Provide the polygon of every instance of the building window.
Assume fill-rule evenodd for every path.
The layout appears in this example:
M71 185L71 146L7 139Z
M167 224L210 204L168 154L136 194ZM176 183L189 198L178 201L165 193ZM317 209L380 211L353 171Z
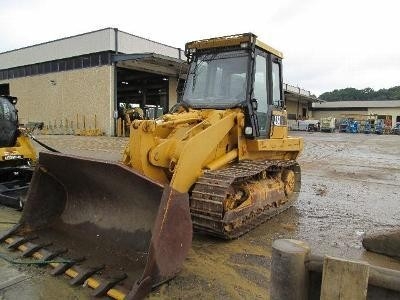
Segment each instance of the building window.
M36 64L32 66L32 75L35 75L39 73L38 69L38 65Z
M74 67L73 59L67 59L66 62L66 70L72 70Z
M103 65L109 64L110 60L110 56L109 53L101 53L100 58L101 59L100 64Z
M64 60L60 60L58 64L59 68L58 70L59 72L67 70L66 69L66 61Z
M91 57L87 56L82 58L83 64L83 68L91 67L90 66L90 58Z
M74 59L74 69L78 69L82 68L82 57L78 57Z
M19 77L25 77L26 76L26 72L24 67L20 67L22 68L19 68L19 75L18 73Z
M39 64L37 65L38 69L38 74L43 74L44 72L44 65L43 64Z
M46 62L45 64L44 62L43 69L43 73L50 73L51 71L51 64L50 62Z
M25 70L26 76L30 76L31 75L32 67L31 65L27 66L26 65Z
M57 61L53 61L52 63L51 61L51 72L58 72L58 63Z
M92 54L90 57L90 63L92 67L99 66L100 64L100 55L98 54Z
M0 80L10 79L15 78L50 73L83 68L94 67L102 65L106 65L111 63L111 52L102 52L96 53L90 55L86 55L64 59L30 65L8 69L0 70Z

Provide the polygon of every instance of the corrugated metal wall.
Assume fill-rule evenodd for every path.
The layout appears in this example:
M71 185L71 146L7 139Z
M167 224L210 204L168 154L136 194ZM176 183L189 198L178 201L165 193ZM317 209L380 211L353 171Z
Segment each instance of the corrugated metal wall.
M108 28L44 43L6 52L0 54L0 70L43 62L51 61L59 59L100 52L105 51L115 51L116 46L115 39L115 28ZM184 59L183 50L136 36L122 31L118 31L118 52L126 54L152 52L175 58L180 58Z
M112 28L105 29L80 35L45 43L24 48L2 53L0 53L0 70L14 67L27 65L69 57L115 49L115 34Z
M166 45L142 38L136 36L122 31L118 31L118 51L124 53L128 54L133 53L144 53L148 52L155 53L175 58L179 58L179 49L177 48Z

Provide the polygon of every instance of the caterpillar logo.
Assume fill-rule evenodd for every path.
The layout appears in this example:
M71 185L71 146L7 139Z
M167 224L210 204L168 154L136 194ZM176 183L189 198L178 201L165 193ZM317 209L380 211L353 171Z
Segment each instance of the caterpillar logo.
M286 116L282 115L273 115L272 118L272 122L274 126L286 126L287 124L287 120Z
M23 159L23 155L5 155L4 157L3 155L3 160L14 160Z

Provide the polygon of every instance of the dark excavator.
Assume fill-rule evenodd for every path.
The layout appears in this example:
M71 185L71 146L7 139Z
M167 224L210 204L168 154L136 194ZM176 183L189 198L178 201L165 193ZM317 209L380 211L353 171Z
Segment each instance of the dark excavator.
M23 200L28 190L29 184L34 170L33 166L36 161L36 152L31 143L28 132L25 128L21 128L18 119L18 112L16 108L17 98L10 96L0 96L0 204L9 206L17 209L21 209L23 205Z

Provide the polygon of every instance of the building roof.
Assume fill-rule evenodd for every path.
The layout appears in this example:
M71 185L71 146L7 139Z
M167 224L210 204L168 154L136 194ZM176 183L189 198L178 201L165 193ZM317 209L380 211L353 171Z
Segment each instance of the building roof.
M170 46L137 36L121 31L116 28L105 28L103 29L63 38L35 45L0 53L0 70L50 61L71 57L106 51L110 51L122 53L136 53L153 52L174 58L183 58L183 51L178 48Z
M283 91L285 92L285 96L286 100L293 101L298 101L302 103L313 103L321 100L312 95L310 91L284 83L283 86Z
M184 52L182 49L170 46L121 31L116 28L106 28L42 43L4 52L0 53L0 70L4 70L46 62L106 51L118 52L113 59L119 67L143 69L147 71L151 67L158 72L165 74L184 74L188 67L184 58ZM287 100L298 101L306 103L321 101L316 98L307 90L287 84L283 84L283 89ZM255 34L244 34L217 38L187 43L195 45L211 43L230 43L240 41L241 38L256 38ZM282 58L282 53L256 39L256 45Z
M313 108L315 109L322 108L320 109L332 108L336 108L334 109L341 108L345 109L348 108L383 108L400 107L400 100L375 100L371 101L365 100L362 100L358 101L333 101L318 103L313 103Z
M178 75L180 78L184 78L188 70L189 66L186 61L154 53L138 53L134 54L122 54L114 55L113 60L117 65L117 67L122 67L122 68L138 70L165 75L174 76Z

